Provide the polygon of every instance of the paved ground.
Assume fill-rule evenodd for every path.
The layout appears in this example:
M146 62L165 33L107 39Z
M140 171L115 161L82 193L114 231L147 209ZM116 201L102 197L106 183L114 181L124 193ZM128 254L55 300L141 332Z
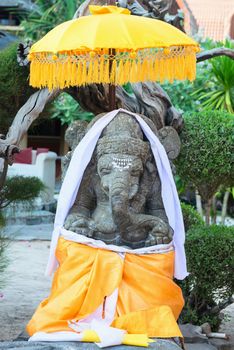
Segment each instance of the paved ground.
M44 276L45 269L49 251L49 241L12 241L8 248L8 255L10 259L10 263L4 274L5 285L0 292L0 340L14 340L24 329L26 324L30 318L40 301L45 298L48 294L50 286L50 279Z
M53 228L53 224L49 223L50 224L30 225L12 225L5 227L3 231L2 232L3 235L11 239L18 240L46 240L50 241Z

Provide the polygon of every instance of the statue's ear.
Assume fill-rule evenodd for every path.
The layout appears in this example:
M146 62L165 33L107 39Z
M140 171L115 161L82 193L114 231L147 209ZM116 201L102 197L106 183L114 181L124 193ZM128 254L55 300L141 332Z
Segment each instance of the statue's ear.
M179 155L180 151L181 144L180 139L178 134L174 128L169 126L166 126L158 130L158 136L166 151L169 159L171 160L175 159Z

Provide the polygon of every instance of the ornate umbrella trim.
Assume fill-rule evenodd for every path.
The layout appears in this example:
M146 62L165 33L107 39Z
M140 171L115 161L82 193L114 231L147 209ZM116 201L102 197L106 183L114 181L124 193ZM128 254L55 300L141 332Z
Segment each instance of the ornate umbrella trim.
M169 48L157 48L141 49L136 51L128 50L115 50L114 53L110 50L80 51L65 51L55 54L46 52L40 53L33 53L28 56L31 62L30 75L30 86L42 88L47 86L50 90L56 88L62 89L71 86L80 86L95 83L100 83L118 85L122 85L128 82L134 83L142 81L157 81L162 82L166 80L172 82L176 79L182 80L187 79L191 81L195 79L196 71L196 52L199 50L197 46L174 46Z

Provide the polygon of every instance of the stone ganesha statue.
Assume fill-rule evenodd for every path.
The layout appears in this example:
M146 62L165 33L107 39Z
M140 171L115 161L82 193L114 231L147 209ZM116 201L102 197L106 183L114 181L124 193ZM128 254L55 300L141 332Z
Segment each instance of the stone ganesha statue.
M103 241L108 244L123 245L134 249L146 246L169 243L172 239L172 230L168 223L161 196L161 186L154 159L149 144L136 119L121 111L109 124L104 130L98 142L93 156L86 170L75 202L65 222L65 228L74 232ZM174 159L179 154L180 142L177 132L171 127L164 127L158 131L152 121L142 116L163 144L170 159ZM98 116L88 125L89 129L100 116ZM74 126L71 132L74 136Z

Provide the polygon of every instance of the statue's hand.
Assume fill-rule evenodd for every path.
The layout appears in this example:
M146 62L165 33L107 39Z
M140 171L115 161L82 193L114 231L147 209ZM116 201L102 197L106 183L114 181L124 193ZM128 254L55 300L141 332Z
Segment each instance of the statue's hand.
M157 223L149 233L145 243L145 246L150 246L160 244L167 244L171 242L172 240L173 231L168 224L164 223L161 219L159 223L158 221Z
M116 230L116 228L114 224L111 220L101 221L103 222L98 222L94 220L90 220L89 223L89 228L94 232L98 232L104 234L113 234Z
M71 231L88 237L92 237L93 235L93 231L90 227L90 219L83 216L79 216L76 214L70 214L67 218L66 222L65 223L64 228Z

